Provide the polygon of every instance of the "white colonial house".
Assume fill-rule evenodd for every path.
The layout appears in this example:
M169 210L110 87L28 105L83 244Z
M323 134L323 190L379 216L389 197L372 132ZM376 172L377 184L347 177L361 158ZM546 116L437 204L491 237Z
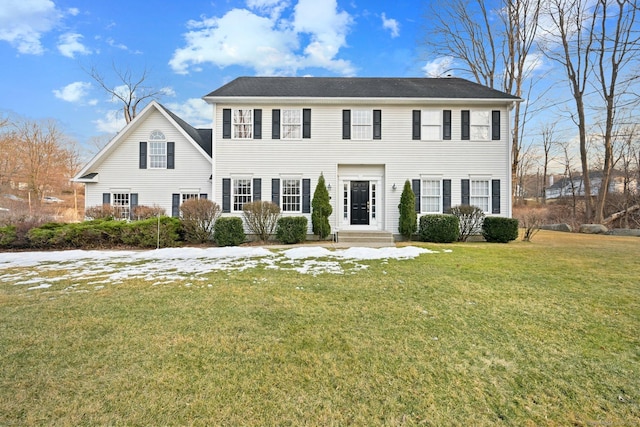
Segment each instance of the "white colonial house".
M384 231L398 235L399 212L398 206L405 181L409 181L416 196L416 214L442 213L454 205L469 204L481 207L487 215L511 217L511 145L510 112L519 98L460 78L374 78L240 77L203 97L213 108L213 131L194 129L154 101L99 153L74 179L86 183L86 207L106 203L125 205L158 205L177 216L179 203L191 197L208 197L221 205L224 215L241 215L244 203L259 200L272 201L280 206L283 215L308 216L311 234L311 199L320 175L324 176L333 206L330 222L334 233L351 230Z

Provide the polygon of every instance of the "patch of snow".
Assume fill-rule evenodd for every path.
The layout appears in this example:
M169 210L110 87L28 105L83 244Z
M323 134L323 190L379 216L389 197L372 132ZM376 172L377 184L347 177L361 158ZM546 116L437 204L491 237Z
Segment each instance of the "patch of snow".
M53 285L50 284L44 283L37 286L27 288L27 290L31 290L44 289L49 288Z

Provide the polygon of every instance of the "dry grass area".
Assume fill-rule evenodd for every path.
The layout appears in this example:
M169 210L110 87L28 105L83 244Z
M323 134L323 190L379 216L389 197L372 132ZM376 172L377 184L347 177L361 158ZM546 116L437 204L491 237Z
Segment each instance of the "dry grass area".
M411 260L363 261L369 268L348 274L303 275L295 272L261 267L231 272L211 272L206 286L188 286L181 281L154 286L151 280L130 280L89 293L62 293L65 283L56 283L49 289L19 292L10 280L0 282L0 425L405 425L630 426L640 424L640 239L541 232L529 244L520 241L504 244L474 243L424 246L441 251Z

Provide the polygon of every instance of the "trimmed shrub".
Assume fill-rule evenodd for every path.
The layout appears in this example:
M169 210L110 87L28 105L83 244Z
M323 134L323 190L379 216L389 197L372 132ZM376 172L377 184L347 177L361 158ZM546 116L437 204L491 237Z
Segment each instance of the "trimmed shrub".
M221 217L214 223L213 241L219 246L237 246L241 244L245 241L246 237L243 226L243 222L241 218L237 217Z
M277 223L276 234L277 240L285 244L292 244L304 242L306 240L308 219L305 217L280 217Z
M312 213L311 217L312 223L312 232L317 235L320 240L325 239L331 232L331 227L329 222L329 218L332 213L332 207L330 201L330 199L323 175L320 175L314 194L312 202Z
M159 216L166 216L166 210L158 206L152 206L138 205L133 208L132 213L132 220L141 220L153 218L157 218Z
M415 205L415 196L409 180L406 179L401 197L400 204L398 205L399 211L399 225L398 230L403 237L408 240L411 240L411 236L417 231L417 217Z
M209 242L212 238L214 225L221 213L221 209L219 205L212 201L207 199L191 199L184 202L180 207L181 219L186 241L192 243L204 243Z
M272 202L266 201L254 201L256 202L245 203L243 206L243 215L249 229L257 236L259 240L266 242L273 233L277 223L280 213L280 207Z
M119 218L115 208L109 204L104 204L102 205L94 206L86 208L85 213L85 218L92 220L98 219L111 220L115 218Z
M419 226L419 237L421 241L439 243L450 243L457 240L459 235L459 221L457 217L453 215L447 215L433 214L420 217Z
M459 232L458 241L465 242L471 235L480 234L482 230L482 225L485 215L481 208L469 205L459 205L450 209L448 213L457 217L459 221Z
M29 242L29 246L33 248L46 248L50 247L57 248L62 247L60 236L62 233L62 228L67 224L61 223L47 223L38 227L30 229L27 233L27 237Z
M507 243L518 238L518 220L513 218L493 217L486 217L482 226L482 234L487 242Z
M9 225L0 227L0 248L11 248L16 243L17 239L17 227L14 225Z
M126 223L122 230L122 243L129 246L148 248L155 247L173 247L178 246L180 234L181 224L179 218L165 217L153 218L145 220Z

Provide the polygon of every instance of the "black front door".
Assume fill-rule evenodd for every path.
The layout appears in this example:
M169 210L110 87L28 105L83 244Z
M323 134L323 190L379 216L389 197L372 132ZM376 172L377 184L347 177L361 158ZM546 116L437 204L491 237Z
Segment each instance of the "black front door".
M369 225L369 181L351 181L351 225Z

